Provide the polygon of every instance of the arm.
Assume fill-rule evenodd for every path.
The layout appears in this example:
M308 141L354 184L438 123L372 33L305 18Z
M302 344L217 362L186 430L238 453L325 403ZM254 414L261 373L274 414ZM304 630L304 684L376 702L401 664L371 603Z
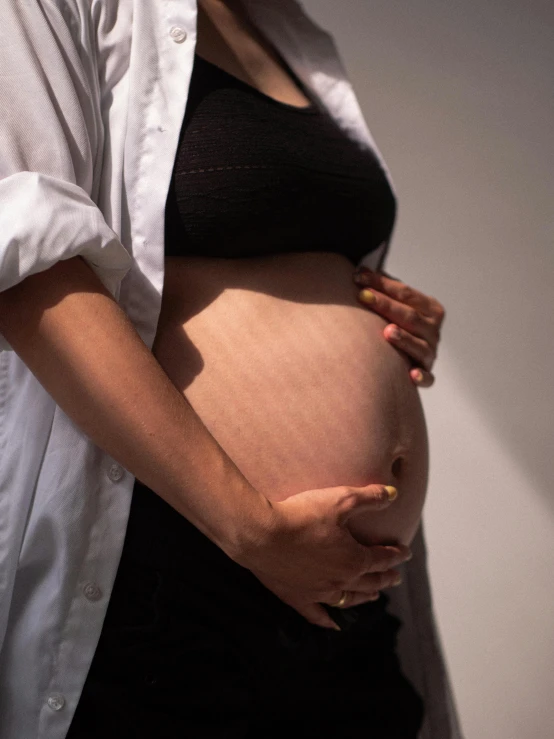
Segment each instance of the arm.
M0 292L16 285L27 277L48 269L60 261L81 255L111 294L117 297L121 281L131 267L132 258L106 220L94 200L98 185L96 171L102 158L104 135L90 19L80 16L84 5L71 0L35 1L11 0L1 3L0 16L0 171ZM0 335L0 351L12 349L4 336Z
M332 621L317 602L336 602L343 590L371 594L391 584L397 573L389 569L407 558L406 547L365 547L355 541L346 527L349 517L360 509L379 510L390 504L384 485L373 485L360 489L338 487L303 493L273 505L250 485L206 428L182 394L173 385L122 310L85 261L78 257L61 261L0 294L0 332L66 414L98 445L193 523L232 558L252 570L265 585L315 624L332 627Z
M58 262L50 269L31 276L0 295L0 331L47 391L87 436L161 496L228 553L234 554L238 543L238 524L263 513L268 501L253 489L208 431L181 393L176 389L121 309L81 257Z
M376 484L363 489L340 488L309 492L274 506L250 486L161 368L116 300L120 283L133 260L105 220L95 201L95 181L103 150L103 129L91 22L84 5L73 0L11 0L0 10L0 99L9 101L0 118L0 349L13 349L68 416L99 446L183 514L236 561L255 572L266 585L313 622L332 627L332 623L317 601L335 602L354 582L362 592L378 591L394 578L386 570L407 557L404 549L391 547L366 548L356 542L345 527L350 514L359 507L379 509L387 505L384 487Z

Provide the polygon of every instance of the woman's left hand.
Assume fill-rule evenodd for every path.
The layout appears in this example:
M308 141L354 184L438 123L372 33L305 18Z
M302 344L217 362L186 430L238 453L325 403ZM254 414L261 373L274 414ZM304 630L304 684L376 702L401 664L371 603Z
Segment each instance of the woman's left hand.
M441 328L445 314L444 307L435 298L427 296L402 282L384 273L377 273L362 265L354 275L354 282L362 289L358 294L358 299L363 306L369 308L391 322L384 328L384 336L394 346L408 355L415 362L409 374L418 387L429 387L434 383L434 377L431 371L436 357Z

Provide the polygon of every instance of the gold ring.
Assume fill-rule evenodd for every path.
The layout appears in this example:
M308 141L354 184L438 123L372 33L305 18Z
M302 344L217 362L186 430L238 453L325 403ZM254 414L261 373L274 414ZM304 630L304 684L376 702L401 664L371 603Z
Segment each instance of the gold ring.
M344 607L345 604L348 596L348 591L342 591L342 595L337 603L331 604L330 603L331 607L340 608Z

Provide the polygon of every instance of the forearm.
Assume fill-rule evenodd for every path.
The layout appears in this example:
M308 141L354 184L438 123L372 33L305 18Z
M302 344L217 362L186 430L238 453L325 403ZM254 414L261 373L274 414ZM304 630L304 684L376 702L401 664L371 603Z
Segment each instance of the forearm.
M239 552L247 527L266 516L268 503L250 484L212 436L188 402L171 382L128 318L84 261L78 257L56 263L51 269L32 276L0 295L0 331L50 395L63 410L92 441L163 498L231 556Z

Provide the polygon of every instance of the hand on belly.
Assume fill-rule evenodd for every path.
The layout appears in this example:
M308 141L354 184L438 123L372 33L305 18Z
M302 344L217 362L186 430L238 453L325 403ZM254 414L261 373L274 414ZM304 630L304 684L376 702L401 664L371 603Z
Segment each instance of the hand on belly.
M238 260L175 258L167 268L164 301L153 352L170 378L191 404L211 433L253 486L274 502L307 490L343 485L392 484L399 490L399 499L385 511L360 515L348 524L354 536L364 543L409 543L417 529L425 496L428 460L426 429L418 394L406 370L406 360L381 337L384 320L358 305L351 279L352 264L340 255L328 253L304 253Z

